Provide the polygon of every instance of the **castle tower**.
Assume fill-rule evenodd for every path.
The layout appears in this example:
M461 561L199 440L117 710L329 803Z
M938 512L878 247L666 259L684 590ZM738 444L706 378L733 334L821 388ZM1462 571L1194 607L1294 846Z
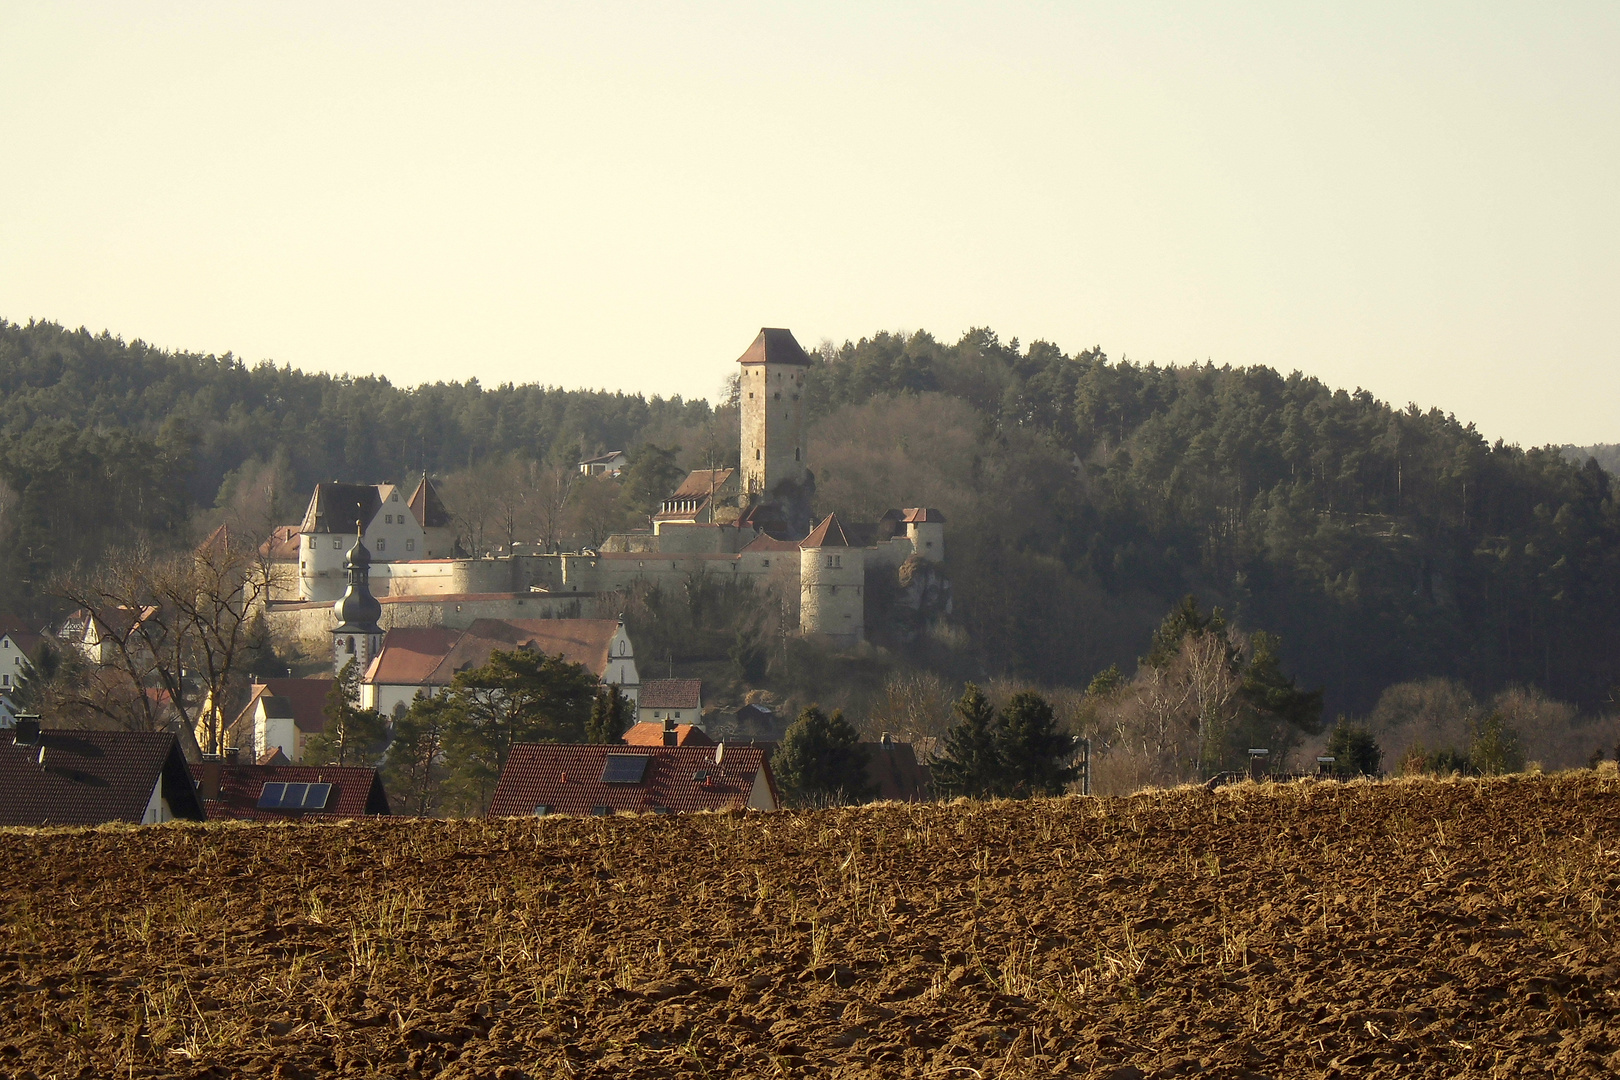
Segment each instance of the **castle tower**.
M381 648L383 632L378 623L382 606L369 590L370 552L358 538L346 554L348 585L344 595L333 605L338 624L333 631L334 672L340 674L347 663L352 660L362 674Z
M807 475L804 410L804 383L811 360L788 329L764 328L738 362L742 365L740 393L742 492L747 498L768 495L786 480L803 485Z
M807 636L822 636L838 644L852 646L864 640L864 549L851 546L835 514L830 514L800 543L801 633Z
M939 510L930 508L908 508L902 516L907 536L911 541L914 553L922 559L938 563L944 561L944 516Z

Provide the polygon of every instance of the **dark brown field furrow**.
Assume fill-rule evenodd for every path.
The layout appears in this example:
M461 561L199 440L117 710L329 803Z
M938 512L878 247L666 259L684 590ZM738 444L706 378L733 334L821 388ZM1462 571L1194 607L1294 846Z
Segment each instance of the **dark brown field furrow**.
M1202 1077L1569 1076L1619 1073L1620 782L1588 773L1548 778L1187 790L1128 798L874 807L795 814L470 822L380 821L331 826L178 826L0 833L0 1076L657 1076L790 1075Z

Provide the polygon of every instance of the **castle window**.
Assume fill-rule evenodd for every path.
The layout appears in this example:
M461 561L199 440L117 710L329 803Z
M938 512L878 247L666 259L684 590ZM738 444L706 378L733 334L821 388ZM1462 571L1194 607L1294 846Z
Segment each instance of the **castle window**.
M393 515L388 513L385 517L385 523L389 524L393 524Z
M830 569L833 565L833 557L829 554L826 558L826 566Z
M831 594L836 595L838 587L836 585L831 587Z
M334 537L333 546L334 550L342 550L342 543L341 538Z
M774 400L781 400L781 393L777 392L774 396Z
M757 447L756 450L756 460L760 460L761 452Z
M415 543L414 539L406 539L406 551L415 551Z
M351 636L346 639L347 652L352 654L355 650L355 639Z
M762 566L767 569L770 565L770 560L765 558L762 562Z
M376 541L376 547L379 552L384 551L386 546L386 540L379 537Z
M834 565L841 568L841 556L834 556Z
M316 546L316 539L312 534L308 539L308 547L312 549Z
M800 448L796 447L795 450L795 461L800 461Z

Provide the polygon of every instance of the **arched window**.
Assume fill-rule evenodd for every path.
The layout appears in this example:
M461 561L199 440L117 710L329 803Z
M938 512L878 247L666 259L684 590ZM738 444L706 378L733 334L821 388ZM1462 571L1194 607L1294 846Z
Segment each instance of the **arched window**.
M355 639L351 636L346 639L346 649L348 653L353 654L355 651Z
M800 461L800 448L796 447L795 450L795 461Z

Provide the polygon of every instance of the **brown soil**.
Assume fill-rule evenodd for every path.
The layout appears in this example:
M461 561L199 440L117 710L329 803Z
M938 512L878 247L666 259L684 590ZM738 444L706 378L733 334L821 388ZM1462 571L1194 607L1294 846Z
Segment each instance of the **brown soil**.
M891 1076L1300 1077L1612 1075L1619 1071L1620 781L1586 774L1549 778L1193 790L1128 798L877 807L798 814L287 826L216 825L0 833L0 1076L83 1076Z

